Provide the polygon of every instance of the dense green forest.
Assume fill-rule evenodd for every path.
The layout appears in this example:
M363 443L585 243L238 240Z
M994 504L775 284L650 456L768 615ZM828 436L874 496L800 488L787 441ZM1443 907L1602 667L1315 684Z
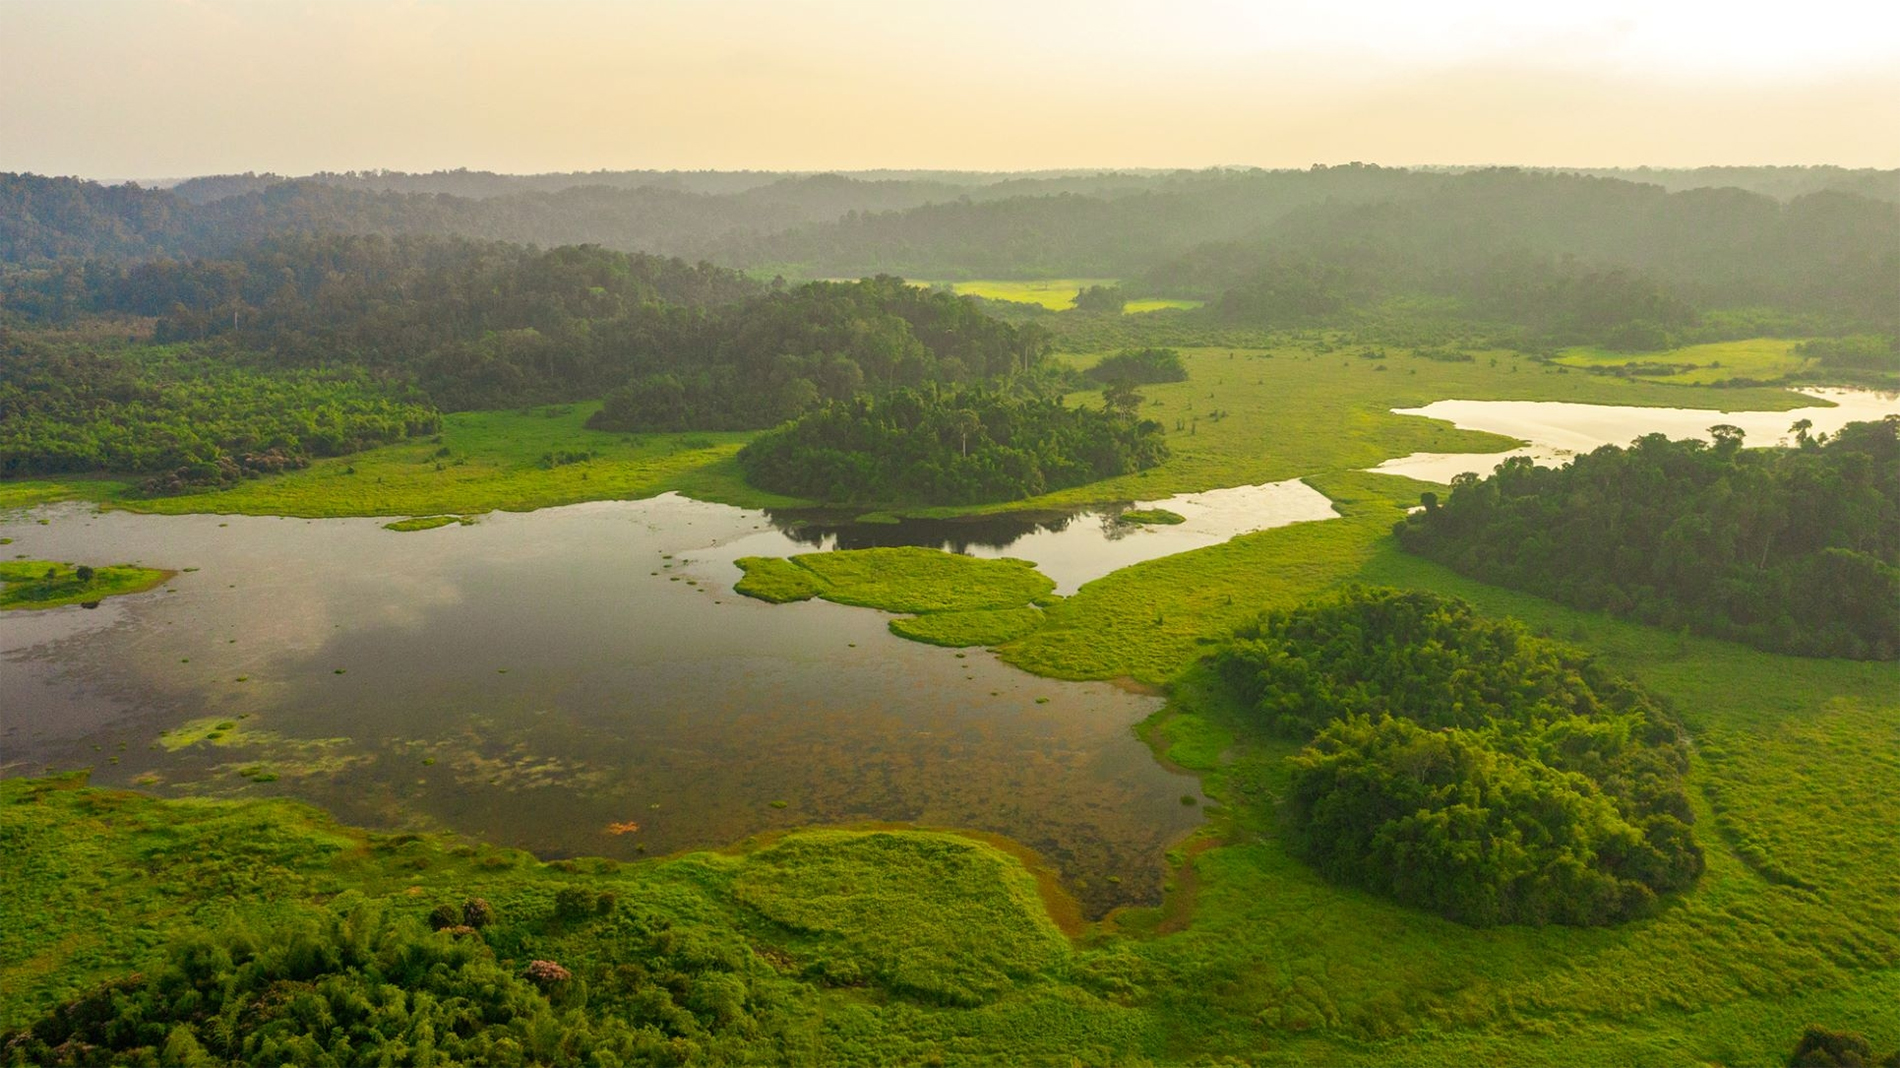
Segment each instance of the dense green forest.
M440 905L430 927L351 891L321 907L304 906L269 927L193 931L172 944L158 967L108 983L15 1031L0 1033L0 1062L50 1065L151 1064L666 1064L745 1061L774 1049L768 1018L774 1002L771 980L746 967L744 951L603 891L569 887L557 892L545 914L499 923L495 908L482 899ZM580 973L548 959L504 966L497 956L531 956L537 936L548 931L589 930L598 950Z
M1849 425L1830 439L1797 425L1798 447L1744 449L1740 430L1717 426L1714 444L1649 435L1624 448L1605 446L1560 468L1542 468L1525 459L1506 460L1491 477L1459 476L1443 503L1428 494L1424 508L1396 527L1402 546L1485 581L1527 590L1571 605L1744 641L1765 649L1802 655L1884 659L1900 658L1900 417Z
M1069 407L1058 398L1022 397L985 389L915 391L902 388L885 397L833 401L787 425L756 438L739 453L739 462L751 484L778 493L835 502L966 504L1014 500L1152 467L1169 455L1160 424L1138 417L1140 396L1126 388L1110 391L1104 408Z
M190 346L119 346L53 341L0 327L0 476L106 471L153 474L150 490L233 482L242 477L300 467L312 457L334 456L437 431L441 418L420 394L378 380L359 368L284 368L236 365L197 352Z
M435 412L513 407L607 397L596 426L617 430L754 429L793 418L822 401L935 382L972 383L1038 373L1050 338L1037 324L1011 325L987 317L970 301L888 279L769 287L723 269L581 245L545 251L448 237L272 237L226 259L72 264L12 276L0 290L20 327L0 336L11 356L0 370L0 472L184 472L183 481L214 481L288 457L338 454L434 429ZM78 321L97 338L99 317L149 318L157 346L49 340L62 324Z
M1604 924L1652 913L1659 895L1690 887L1703 869L1683 780L1688 768L1687 740L1669 717L1639 690L1596 665L1583 651L1535 637L1516 621L1484 619L1463 601L1423 592L1357 588L1335 599L1268 614L1237 633L1214 657L1220 674L1271 731L1307 744L1289 759L1291 778L1283 802L1290 847L1331 879L1367 888L1470 924Z
M1116 352L1101 359L1084 373L1088 378L1098 383L1125 382L1136 384L1150 384L1185 381L1188 375L1177 350L1164 348L1149 347Z

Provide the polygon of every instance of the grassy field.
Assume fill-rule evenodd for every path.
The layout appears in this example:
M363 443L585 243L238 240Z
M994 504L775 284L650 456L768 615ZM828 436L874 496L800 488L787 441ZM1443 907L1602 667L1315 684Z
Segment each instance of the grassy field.
M913 640L954 647L999 644L1034 631L1044 621L1040 605L1052 602L1054 583L1025 561L980 559L917 546L806 554L788 558L745 557L735 561L745 574L735 586L735 592L777 604L819 598L842 604L908 614L889 623L893 633Z
M1158 468L1016 502L959 509L915 509L912 514L935 515L1063 507L1112 501L1152 500L1178 493L1356 471L1411 452L1501 452L1517 443L1499 435L1459 430L1444 422L1392 414L1392 408L1421 406L1442 399L1546 400L1662 407L1785 410L1813 403L1811 399L1779 389L1690 387L1594 375L1544 365L1506 353L1482 353L1471 363L1447 363L1405 355L1401 350L1377 361L1342 351L1321 354L1305 346L1288 345L1269 349L1183 349L1188 381L1142 386L1144 416L1164 423L1173 456ZM1071 395L1070 404L1100 405L1099 391ZM1095 356L1076 357L1077 366L1090 365Z
M21 507L58 499L94 500L108 507L164 514L200 513L278 515L312 518L351 516L407 516L439 526L450 515L468 516L494 510L521 511L594 500L635 499L676 490L700 499L757 507L801 503L745 485L733 457L751 434L709 433L630 435L590 430L583 425L598 404L580 404L527 411L467 412L447 415L439 438L418 439L345 457L317 460L304 470L245 481L230 488L161 498L136 497L126 483L101 480L0 483L0 507ZM546 458L564 453L590 453L588 460L550 466Z
M1811 361L1795 352L1799 339L1757 338L1689 346L1663 352L1634 354L1584 347L1563 350L1556 359L1559 364L1583 368L1616 368L1646 365L1665 365L1681 368L1673 373L1649 376L1653 381L1681 384L1705 384L1733 379L1774 380L1806 368Z
M143 592L157 587L173 576L174 572L131 565L102 566L94 569L89 579L81 579L74 564L41 560L0 560L0 610L31 610L97 602L107 597Z
M976 296L984 299L1034 304L1053 311L1072 310L1074 298L1081 289L1096 285L1116 285L1117 279L1093 278L1070 279L1022 280L978 280L949 283L921 283L949 285L957 294ZM1166 298L1145 298L1127 301L1122 314L1138 314L1170 309L1191 309L1201 307L1205 302L1197 300Z
M1080 290L1096 285L1115 285L1118 280L1105 278L1073 278L1068 279L1018 280L981 280L947 283L957 294L981 297L985 299L1035 304L1054 311L1067 310L1073 308L1073 299Z

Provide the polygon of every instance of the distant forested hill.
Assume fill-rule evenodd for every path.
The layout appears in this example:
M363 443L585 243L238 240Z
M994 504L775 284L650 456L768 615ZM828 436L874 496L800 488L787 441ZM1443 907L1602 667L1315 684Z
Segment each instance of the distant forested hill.
M815 279L889 274L915 278L1118 278L1125 295L1199 298L1209 303L1199 320L1249 329L1338 322L1399 298L1429 298L1464 320L1510 325L1538 342L1655 350L1711 333L1748 337L1772 319L1788 334L1900 332L1900 203L1886 198L1888 173L1789 168L1662 172L1672 183L1731 180L1791 194L1791 200L1734 186L1670 189L1617 177L1511 169L1428 171L1353 165L1305 170L994 176L912 174L872 177L622 173L519 178L475 173L328 175L296 180L250 175L195 180L175 192L16 175L0 175L0 272L47 272L42 281L127 261L230 257L258 242L289 235L450 235L544 246L589 244ZM1751 309L1742 333L1707 324L1705 312Z
M0 474L94 470L176 472L184 480L227 480L249 470L433 431L437 412L608 398L605 427L623 430L753 429L774 425L828 401L935 383L980 383L1007 376L1029 389L1049 346L1046 330L989 319L969 300L884 277L855 282L768 286L724 268L583 245L552 249L426 236L276 236L219 259L68 263L0 280L0 299L27 328L0 328ZM107 335L105 325L150 321L150 346Z

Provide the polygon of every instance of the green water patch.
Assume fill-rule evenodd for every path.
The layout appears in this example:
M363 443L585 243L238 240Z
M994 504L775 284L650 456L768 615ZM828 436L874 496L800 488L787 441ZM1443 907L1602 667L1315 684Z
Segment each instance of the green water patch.
M735 586L737 593L778 604L817 598L843 604L911 615L891 622L891 632L913 640L953 647L999 644L1029 635L1044 621L1040 605L1055 603L1053 581L1036 570L1033 563L1015 559L981 559L920 547L894 547L805 554L788 558L746 557L735 562L746 573Z
M107 597L144 592L157 587L174 576L174 571L141 567L129 564L99 567L43 560L0 561L0 610L44 609L77 604L95 604Z
M1132 525L1178 525L1186 522L1185 517L1175 512L1161 508L1129 510L1116 516L1117 522Z
M1024 637L1043 624L1044 612L1034 605L1013 608L930 613L891 620L890 630L899 636L916 641L950 647L992 646Z
M384 524L384 529L399 532L414 532L440 528L451 525L473 525L477 520L474 516L454 515L434 515L408 518Z

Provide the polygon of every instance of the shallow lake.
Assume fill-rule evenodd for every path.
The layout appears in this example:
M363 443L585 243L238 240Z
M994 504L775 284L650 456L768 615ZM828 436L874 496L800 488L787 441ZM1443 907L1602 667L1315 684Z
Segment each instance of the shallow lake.
M1508 457L1527 456L1540 465L1557 465L1606 444L1625 446L1641 435L1660 432L1672 438L1709 438L1708 428L1725 423L1744 430L1746 446L1770 446L1791 439L1791 425L1804 418L1813 422L1813 433L1833 433L1849 422L1875 420L1900 412L1900 394L1856 389L1813 388L1797 391L1829 403L1779 412L1743 411L1731 412L1554 402L1447 400L1395 413L1447 420L1462 429L1489 431L1529 442L1526 447L1499 453L1416 453L1384 462L1371 470L1445 484L1463 472L1487 475Z
M491 515L472 526L394 534L374 520L310 520L231 516L147 516L68 505L0 516L9 555L91 562L137 562L181 571L164 589L100 605L0 615L0 774L94 767L94 782L178 793L295 795L369 826L446 829L555 855L633 856L728 844L760 831L816 823L892 821L1000 832L1039 851L1062 871L1090 911L1159 899L1160 855L1200 819L1196 781L1164 770L1130 729L1161 702L1114 686L1044 681L1002 664L987 652L922 646L888 634L885 614L819 602L774 606L733 595L734 557L870 544L926 544L1037 560L1068 589L1124 564L1220 541L1245 530L1334 514L1324 496L1296 482L1159 501L1189 522L1153 529L1116 522L1117 507L1067 515L867 526L663 497Z

